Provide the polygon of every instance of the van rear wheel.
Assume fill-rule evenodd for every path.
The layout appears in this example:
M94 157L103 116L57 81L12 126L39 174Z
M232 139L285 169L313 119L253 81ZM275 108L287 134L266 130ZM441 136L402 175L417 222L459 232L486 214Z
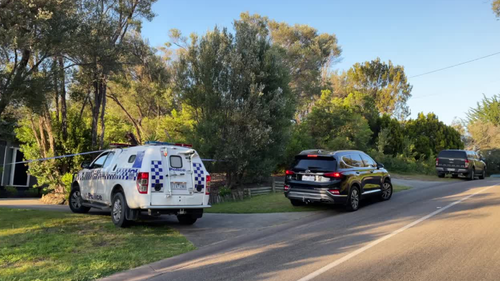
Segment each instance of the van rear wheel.
M114 224L118 227L127 227L130 223L130 221L126 219L126 213L128 212L129 208L126 202L125 197L120 191L113 196L112 203L112 208L111 217Z
M189 214L184 214L180 215L177 215L177 218L180 224L183 225L190 225L194 224L197 220L197 218Z

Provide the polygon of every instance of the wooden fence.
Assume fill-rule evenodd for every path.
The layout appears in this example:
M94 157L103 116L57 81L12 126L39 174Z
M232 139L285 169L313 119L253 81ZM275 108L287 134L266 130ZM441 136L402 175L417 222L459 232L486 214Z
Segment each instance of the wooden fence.
M219 195L218 193L212 192L210 194L209 204L216 204L226 202L243 200L245 198L250 198L253 196L261 195L271 193L279 192L283 192L284 188L284 181L275 181L273 178L270 186L258 187L247 188L235 190L232 190L231 193L223 196Z

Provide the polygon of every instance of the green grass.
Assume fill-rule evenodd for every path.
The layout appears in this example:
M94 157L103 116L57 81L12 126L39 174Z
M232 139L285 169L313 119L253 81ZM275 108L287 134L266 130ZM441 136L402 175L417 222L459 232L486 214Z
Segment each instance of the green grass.
M69 213L0 208L0 280L92 280L118 272L183 253L195 249L194 245L183 236L175 230L163 225L138 224L126 229L117 228L113 225L109 216L67 214Z
M240 201L228 202L212 205L212 207L205 210L205 212L212 213L266 213L289 212L318 211L331 209L331 206L327 205L311 205L296 207L292 206L289 200L285 197L283 193L279 192L278 193L256 196ZM399 185L393 185L394 192L406 190L411 188L411 187Z
M450 181L463 180L463 178L452 178L449 175L444 178L439 178L436 173L435 175L417 174L396 173L390 172L391 177L396 178L413 180L430 181Z

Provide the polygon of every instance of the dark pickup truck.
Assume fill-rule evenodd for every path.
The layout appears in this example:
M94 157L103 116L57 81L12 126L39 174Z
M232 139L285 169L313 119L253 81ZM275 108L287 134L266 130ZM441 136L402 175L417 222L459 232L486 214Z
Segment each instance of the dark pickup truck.
M472 180L477 176L481 179L485 179L486 170L486 166L484 162L481 158L477 153L473 151L459 150L442 150L438 155L436 159L436 170L439 177L445 177L446 174L450 174L454 177L458 177L460 174Z

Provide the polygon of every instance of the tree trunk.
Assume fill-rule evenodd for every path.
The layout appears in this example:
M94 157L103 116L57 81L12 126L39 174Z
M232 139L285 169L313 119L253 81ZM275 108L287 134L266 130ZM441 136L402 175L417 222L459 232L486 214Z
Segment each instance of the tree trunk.
M99 117L99 113L101 105L101 102L102 98L101 98L99 89L100 87L100 77L96 74L94 78L94 105L92 111L92 128L91 135L92 147L95 148L97 147L97 130Z
M41 150L42 145L39 138L38 133L35 127L34 121L32 115L30 118L30 123L32 131L38 146L42 152L42 157L46 158L45 157L45 155L43 153L42 148Z
M43 124L43 120L41 116L39 116L39 123L40 141L40 147L43 157L47 157L47 145L45 137L45 132Z
M68 125L67 124L67 109L66 98L65 79L64 62L62 57L60 55L59 59L60 75L61 92L60 90L61 104L61 123L62 135L63 141L66 141L68 136L67 129Z
M104 146L105 123L105 118L106 98L106 88L107 90L106 84L104 78L103 81L101 84L101 94L102 100L101 119L101 134L100 138L99 149L102 149Z
M53 133L50 116L50 114L47 110L44 115L44 124L46 128L47 132L50 149L52 153L51 154L53 157L55 154L55 139Z
M59 123L61 119L60 117L60 113L59 96L59 82L58 84L59 71L56 58L54 58L53 61L53 79L55 94L56 115L56 118Z

